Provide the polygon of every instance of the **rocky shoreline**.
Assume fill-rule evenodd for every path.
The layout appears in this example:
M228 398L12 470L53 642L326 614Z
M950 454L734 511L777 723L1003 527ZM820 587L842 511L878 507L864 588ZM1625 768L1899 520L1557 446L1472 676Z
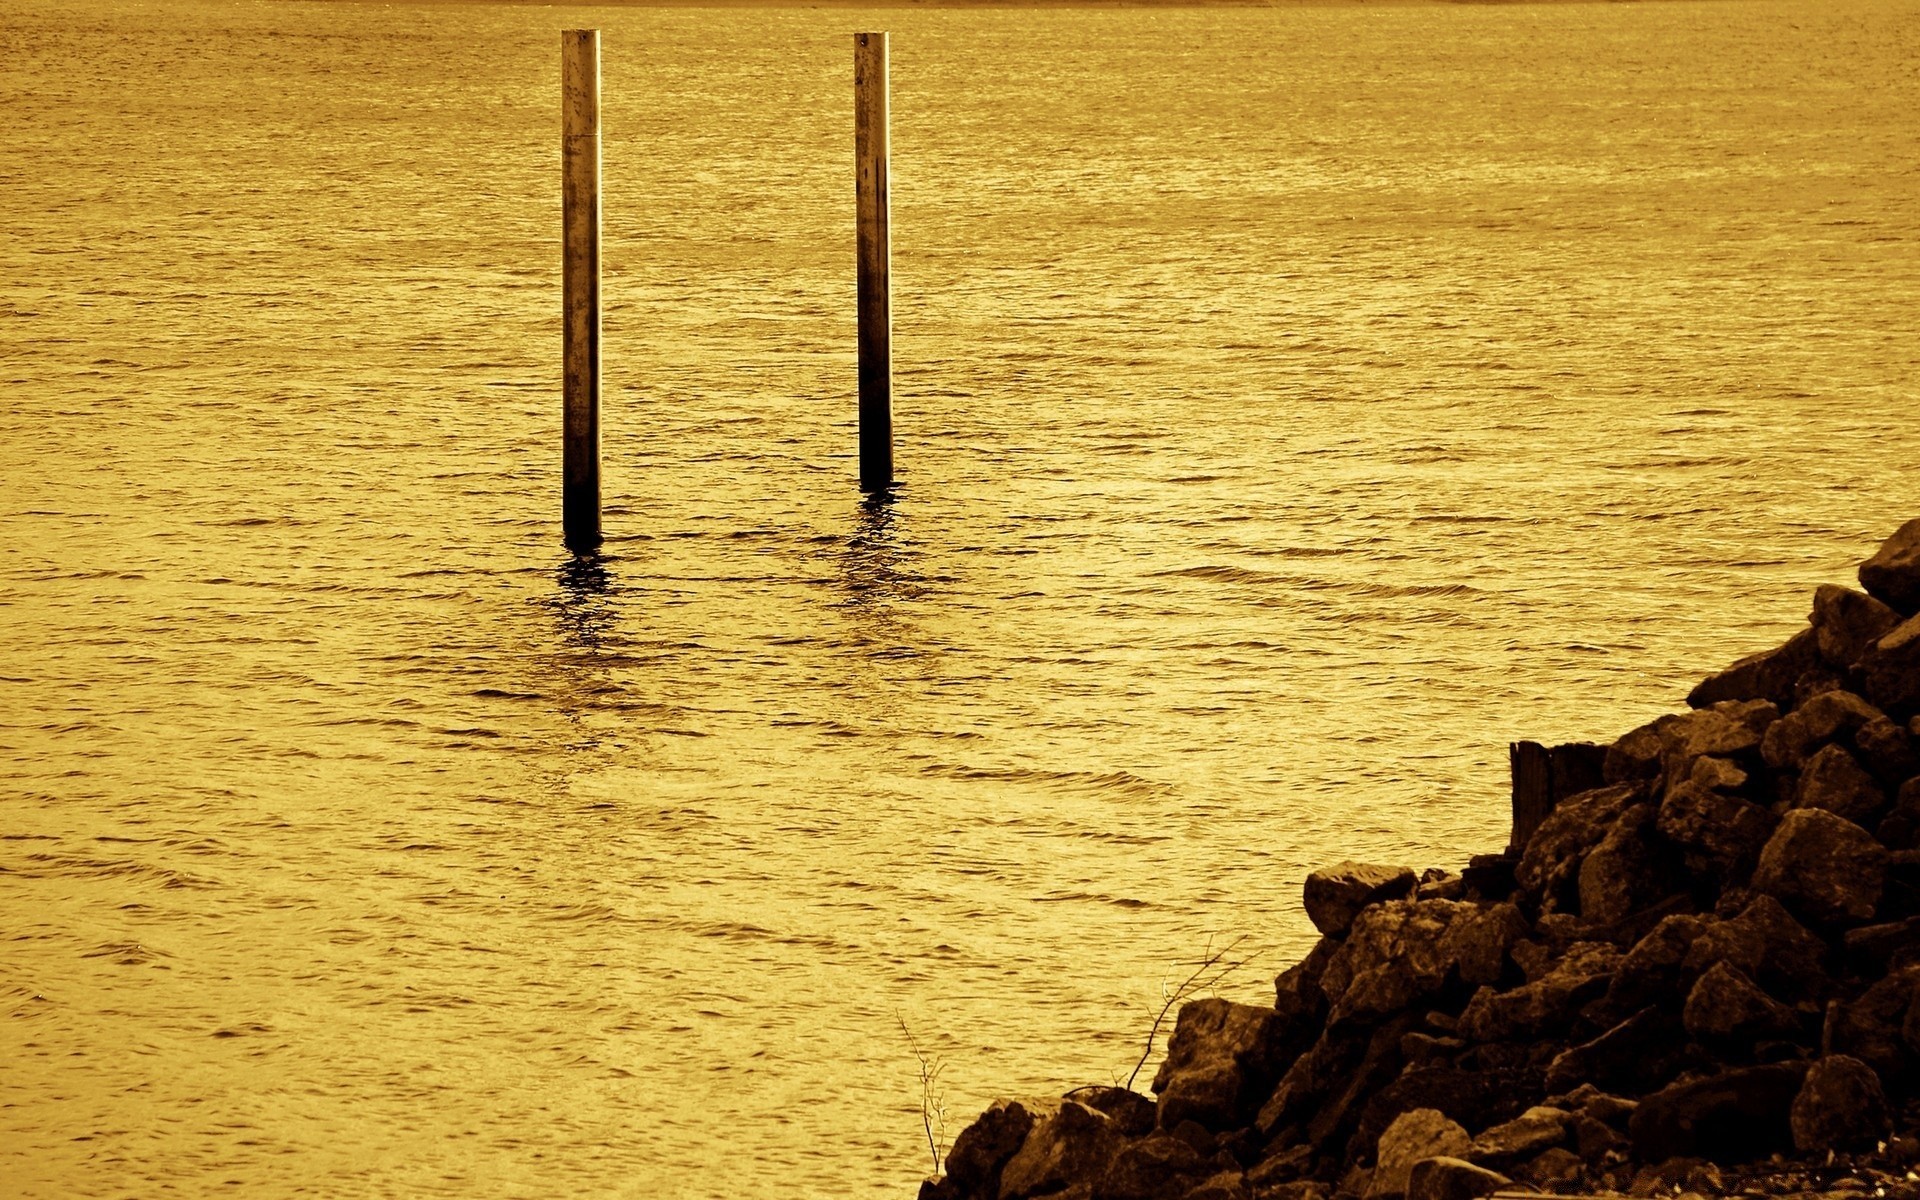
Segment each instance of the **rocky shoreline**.
M1863 590L1820 586L1807 627L1781 647L1743 659L1693 689L1689 712L1666 715L1606 745L1514 746L1514 840L1457 872L1347 862L1310 875L1303 904L1322 937L1305 959L1279 976L1271 1008L1205 998L1182 1007L1151 1097L1112 1086L1079 1089L1054 1102L998 1101L960 1134L920 1200L1464 1200L1500 1193L1920 1197L1920 546L1920 519L1906 523L1858 571Z

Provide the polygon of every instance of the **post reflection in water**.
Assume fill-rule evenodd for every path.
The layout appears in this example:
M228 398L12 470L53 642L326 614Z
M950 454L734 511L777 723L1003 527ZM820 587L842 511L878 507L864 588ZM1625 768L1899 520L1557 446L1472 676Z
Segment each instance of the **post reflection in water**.
M875 657L911 656L919 651L903 643L911 631L903 606L924 595L924 579L911 569L918 555L903 538L904 522L896 505L895 491L873 493L861 501L853 528L838 556L843 607L854 613L853 628L856 648Z
M550 654L552 698L574 731L566 746L577 751L598 748L603 736L591 717L607 707L621 689L612 672L617 656L619 611L615 599L617 583L605 555L597 551L572 556L555 572L556 590L545 602L556 618L559 639Z

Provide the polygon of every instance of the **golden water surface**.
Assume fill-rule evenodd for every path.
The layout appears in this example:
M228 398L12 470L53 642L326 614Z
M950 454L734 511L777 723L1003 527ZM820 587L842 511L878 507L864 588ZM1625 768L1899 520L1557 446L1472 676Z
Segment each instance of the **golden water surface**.
M567 9L413 4L7 0L0 17L0 1184L5 1196L907 1196L927 1165L917 1068L900 1023L939 1061L950 1134L993 1096L1125 1078L1174 962L1242 934L1255 959L1222 990L1252 1000L1310 938L1296 896L1310 866L1350 856L1444 865L1504 842L1505 742L1612 736L1679 703L1692 678L1780 638L1898 522L1919 514L1920 7L1908 0L1100 11ZM604 30L607 553L575 564L559 548L558 29ZM863 509L853 483L851 37L863 27L892 32L897 501Z

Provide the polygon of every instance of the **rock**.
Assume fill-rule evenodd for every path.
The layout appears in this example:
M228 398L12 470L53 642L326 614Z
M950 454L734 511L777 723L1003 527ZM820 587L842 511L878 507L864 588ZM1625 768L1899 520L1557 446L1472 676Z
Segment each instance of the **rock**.
M1765 699L1784 708L1792 701L1795 681L1818 661L1818 638L1814 629L1804 629L1780 648L1744 657L1725 670L1701 682L1687 697L1688 706L1698 709L1723 701Z
M1771 725L1762 740L1762 755L1767 764L1777 770L1798 770L1809 754L1821 745L1844 736L1877 719L1884 719L1883 713L1858 695L1844 690L1833 690L1813 697Z
M1799 1031L1800 1024L1795 1011L1763 992L1745 974L1725 961L1715 963L1698 978L1688 995L1683 1012L1684 1028L1699 1041L1751 1042L1769 1038L1789 1037Z
M1861 726L1853 735L1858 760L1877 780L1888 788L1896 790L1920 768L1920 757L1916 757L1911 735L1899 725L1888 719L1877 719Z
M1904 614L1912 615L1920 610L1920 518L1906 523L1882 544L1872 557L1860 566L1857 577L1868 594Z
M1567 907L1573 900L1578 870L1587 853L1607 836L1623 812L1644 798L1644 788L1630 783L1583 793L1563 801L1543 822L1529 842L1514 873L1517 885L1531 896L1540 897L1547 912Z
M1573 945L1547 975L1504 993L1485 986L1476 993L1462 1013L1457 1026L1459 1036L1478 1042L1506 1041L1557 1031L1565 1026L1577 1007L1605 992L1622 958L1619 949L1608 942L1584 942Z
M1418 1161L1439 1156L1460 1158L1466 1156L1472 1141L1465 1129L1435 1109L1416 1109L1400 1115L1382 1134L1377 1145L1374 1173L1365 1194L1367 1200L1395 1200L1406 1193L1412 1166Z
M1315 1180L1304 1180L1292 1182L1267 1185L1256 1190L1254 1200L1328 1200L1329 1190L1325 1183Z
M1797 809L1787 813L1763 849L1751 882L1754 889L1778 898L1789 907L1818 922L1859 924L1871 920L1880 897L1887 865L1887 852L1863 828L1823 809Z
M1080 1102L1107 1116L1114 1124L1116 1130L1126 1137L1139 1137L1149 1132L1156 1124L1156 1106L1152 1099L1123 1087L1100 1085L1088 1085L1067 1094L1066 1099Z
M1418 1161L1410 1168L1405 1200L1477 1200L1511 1184L1512 1180L1506 1176L1456 1157L1436 1156Z
M1897 968L1850 1001L1835 1001L1829 1005L1822 1035L1822 1053L1853 1056L1873 1068L1882 1080L1898 1086L1912 1071L1915 1040L1906 1036L1908 1022L1920 984L1920 965Z
M1668 744L1667 731L1684 720L1679 714L1666 714L1647 724L1632 730L1607 747L1603 761L1603 778L1608 785L1620 785L1655 778L1661 774L1663 756Z
M1016 1153L1006 1163L1001 1172L999 1200L1023 1200L1057 1191L1094 1175L1119 1151L1124 1141L1107 1116L1077 1102L1065 1101L1050 1116L1036 1121Z
M1645 1163L1692 1155L1718 1162L1741 1162L1792 1149L1789 1112L1805 1074L1805 1064L1782 1063L1731 1070L1712 1077L1675 1083L1642 1101L1628 1123L1633 1157Z
M1584 858L1577 874L1578 914L1591 921L1611 925L1665 896L1672 871L1655 846L1651 836L1657 810L1652 804L1638 804L1623 812L1603 839Z
M1682 964L1683 977L1694 978L1717 962L1727 962L1774 994L1794 1000L1824 995L1828 981L1824 967L1827 945L1804 927L1772 895L1755 895L1734 918L1704 921L1698 934L1688 946Z
M1913 617L1884 636L1862 657L1859 667L1863 692L1868 699L1890 713L1910 714L1920 702L1920 617Z
M1434 1109L1466 1128L1484 1128L1516 1117L1527 1105L1526 1097L1539 1095L1541 1081L1538 1072L1523 1070L1474 1070L1455 1066L1411 1067L1373 1094L1366 1102L1347 1148L1349 1157L1360 1157L1373 1152L1383 1131L1403 1113L1419 1108Z
M1373 1020L1405 1010L1416 999L1440 987L1453 964L1442 948L1444 935L1456 917L1473 905L1439 900L1400 900L1381 903L1361 911L1343 944L1332 956L1320 983L1330 1006L1329 1025Z
M1804 763L1794 803L1796 808L1816 808L1831 812L1856 824L1865 825L1886 805L1886 797L1872 776L1842 746L1829 744L1813 754Z
M1518 907L1509 901L1483 906L1464 906L1456 910L1453 919L1441 937L1437 948L1441 961L1447 963L1461 981L1471 984L1496 983L1503 975L1508 955L1515 941L1527 932L1527 924Z
M1182 1200L1251 1200L1251 1194L1245 1182L1244 1173L1236 1170L1226 1170L1213 1175L1185 1194Z
M961 1196L998 1197L1002 1167L1020 1148L1035 1123L1035 1115L1021 1102L1002 1100L994 1103L956 1137L945 1159L946 1179Z
M1323 935L1336 938L1345 936L1361 909L1385 900L1404 898L1413 891L1418 881L1414 872L1408 868L1348 862L1310 872L1303 887L1305 908L1309 918Z
M1871 1150L1890 1130L1888 1106L1878 1075L1863 1061L1846 1055L1831 1055L1813 1063L1792 1106L1790 1118L1795 1147L1803 1153Z
M1335 1143L1350 1132L1369 1099L1398 1075L1404 1065L1399 1052L1399 1041L1418 1019L1415 1013L1401 1013L1375 1030L1357 1064L1340 1085L1333 1088L1306 1122L1307 1139L1319 1147Z
M1844 670L1859 660L1866 650L1901 622L1901 614L1871 596L1833 585L1822 585L1816 591L1811 620L1821 658L1834 668Z
M1254 1126L1261 1135L1271 1137L1290 1122L1304 1118L1330 1090L1346 1079L1370 1043L1370 1035L1349 1027L1339 1028L1327 1027L1309 1048L1295 1059L1260 1110Z
M1502 1168L1533 1158L1546 1149L1559 1145L1565 1140L1571 1114L1560 1109L1535 1105L1513 1120L1489 1128L1474 1138L1467 1156L1470 1161L1487 1167Z
M1692 914L1675 914L1665 918L1637 942L1622 960L1608 989L1605 1006L1610 1013L1623 1017L1680 990L1682 967L1694 942L1713 923L1713 919Z
M1567 1149L1555 1147L1547 1150L1515 1170L1515 1177L1521 1181L1546 1189L1555 1190L1577 1183L1585 1174L1585 1163L1578 1155Z
M1680 782L1668 791L1658 811L1656 827L1668 839L1724 865L1747 859L1763 846L1778 822L1774 814L1758 805L1689 780ZM1717 761L1703 758L1700 763Z
M1604 1121L1583 1112L1575 1115L1568 1125L1576 1152L1591 1168L1599 1165L1609 1153L1626 1145L1625 1137Z
M1203 1155L1187 1142L1162 1131L1129 1143L1099 1170L1093 1181L1092 1200L1161 1200L1184 1195L1188 1190L1216 1173L1221 1165L1215 1156Z
M1679 1017L1651 1004L1611 1028L1590 1042L1569 1048L1555 1057L1546 1071L1545 1086L1563 1090L1586 1082L1639 1094L1657 1087L1671 1079L1684 1059L1686 1034Z
M1870 978L1884 977L1894 965L1905 965L1913 960L1916 949L1920 949L1920 915L1895 921L1848 930L1843 937L1842 944L1849 966L1854 970Z
M1162 1128L1170 1128L1191 1119L1208 1129L1221 1130L1245 1126L1272 1091L1284 1065L1281 1054L1287 1030L1277 1011L1211 998L1186 1004L1180 1011L1166 1057L1151 1087L1159 1097L1158 1122Z

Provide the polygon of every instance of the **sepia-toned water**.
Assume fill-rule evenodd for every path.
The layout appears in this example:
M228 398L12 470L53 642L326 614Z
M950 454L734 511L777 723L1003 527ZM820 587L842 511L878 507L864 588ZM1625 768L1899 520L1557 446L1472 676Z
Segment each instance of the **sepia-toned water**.
M1177 963L1244 937L1223 995L1256 1000L1311 939L1296 897L1310 866L1351 857L1446 865L1505 842L1506 742L1611 737L1680 703L1691 680L1793 632L1817 583L1838 581L1920 503L1920 7L1906 0L1211 10L605 9L398 4L9 0L0 11L0 1185L7 1196L906 1197L929 1166L913 1034L954 1133L991 1098L1127 1078ZM603 29L607 549L576 563L559 548L558 29ZM892 31L897 500L864 508L854 487L851 32Z

